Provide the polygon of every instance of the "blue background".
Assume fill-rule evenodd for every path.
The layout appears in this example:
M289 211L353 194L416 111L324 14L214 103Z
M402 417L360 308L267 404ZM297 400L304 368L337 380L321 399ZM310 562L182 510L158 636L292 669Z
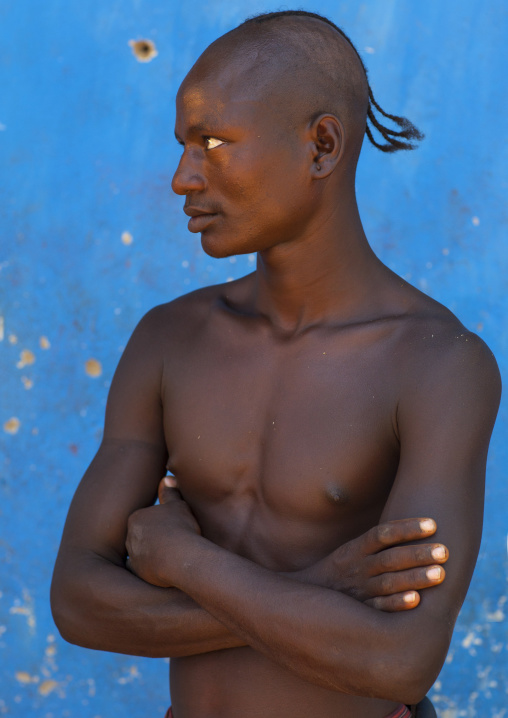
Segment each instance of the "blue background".
M107 389L121 352L136 322L149 308L199 286L238 277L254 268L254 256L211 261L201 250L198 237L188 234L181 199L172 194L169 183L180 152L173 138L175 92L188 69L207 44L252 13L280 8L271 2L218 0L194 4L169 0L13 0L0 2L0 192L0 313L4 321L1 337L0 487L0 715L93 718L162 716L168 704L167 662L99 653L67 645L58 635L49 613L48 594L51 572L69 502L79 480L99 444ZM328 15L349 33L367 64L376 97L386 111L409 116L427 135L420 150L386 157L366 143L359 168L358 196L366 231L376 251L391 268L451 308L467 326L488 341L506 373L508 335L505 320L508 262L505 240L507 222L506 69L507 5L502 1L461 0L333 2L311 0L303 7ZM490 451L484 538L472 587L459 619L450 653L432 694L441 717L472 716L499 718L508 714L506 601L507 409L503 403ZM152 39L159 54L149 63L138 63L127 41L142 38ZM85 367L90 358L101 363L101 376L88 376ZM20 352L32 351L35 361L21 366ZM132 234L132 244L121 242L124 231Z

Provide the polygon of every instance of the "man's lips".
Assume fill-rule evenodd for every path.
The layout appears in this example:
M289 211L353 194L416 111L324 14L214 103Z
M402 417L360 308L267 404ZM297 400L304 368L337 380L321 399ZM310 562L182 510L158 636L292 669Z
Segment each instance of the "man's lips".
M196 217L203 216L203 215L207 216L216 214L216 212L211 212L210 210L189 206L185 206L183 209L184 213L191 218Z
M188 230L196 233L201 232L207 228L217 215L217 213L208 211L196 207L188 206L184 208L184 213L191 218L188 223Z

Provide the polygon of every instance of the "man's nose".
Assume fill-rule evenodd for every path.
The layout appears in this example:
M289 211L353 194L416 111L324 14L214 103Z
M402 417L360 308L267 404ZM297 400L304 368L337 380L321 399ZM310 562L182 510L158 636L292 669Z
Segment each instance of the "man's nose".
M173 177L171 185L174 192L179 195L186 195L193 192L204 190L206 183L201 167L200 159L196 156L197 152L190 149L185 149L180 159L180 161Z

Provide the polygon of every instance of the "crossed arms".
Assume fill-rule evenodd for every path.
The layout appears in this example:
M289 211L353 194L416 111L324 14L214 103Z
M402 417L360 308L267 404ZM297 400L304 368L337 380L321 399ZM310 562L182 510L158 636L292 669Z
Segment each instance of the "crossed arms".
M219 547L202 537L191 513L174 488L163 488L161 506L152 506L167 458L162 427L162 408L160 400L161 352L157 352L155 324L149 315L136 330L117 370L108 402L104 442L78 488L67 519L52 586L52 606L57 625L65 639L88 647L139 655L178 656L248 645L310 682L344 692L416 704L434 681L444 660L455 621L469 584L480 543L483 506L483 484L488 443L499 400L499 377L494 360L481 341L468 333L441 354L440 359L405 388L399 407L400 466L380 523L407 516L434 517L439 528L433 540L450 548L446 580L437 588L423 592L417 610L387 612L401 607L401 592L432 585L420 567L438 563L429 553L436 544L418 544L412 549L390 547L425 535L414 521L391 525L347 544L322 562L299 575L279 575ZM126 569L126 541L133 573Z

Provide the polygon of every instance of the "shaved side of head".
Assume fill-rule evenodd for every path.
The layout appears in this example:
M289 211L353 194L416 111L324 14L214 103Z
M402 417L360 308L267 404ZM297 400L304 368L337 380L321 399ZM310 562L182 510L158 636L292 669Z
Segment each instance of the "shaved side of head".
M216 73L220 73L221 84L233 90L239 98L247 92L257 91L286 118L286 129L296 129L302 122L306 124L322 114L333 113L341 122L345 131L345 163L356 165L365 134L373 145L385 153L416 148L413 140L421 140L424 136L405 118L386 113L377 103L368 82L366 69L354 46L344 32L325 17L303 11L283 11L263 14L249 19L211 44L205 51L191 72L199 72L200 60L213 58ZM376 111L398 125L398 130L385 127L376 115ZM384 143L378 142L373 135L373 129L381 134Z
M363 141L369 101L368 85L364 70L354 50L347 41L331 27L314 18L289 17L278 23L257 23L249 21L216 40L203 52L202 59L209 59L211 54L222 85L233 90L240 100L244 94L260 93L267 102L285 118L282 126L287 130L297 129L302 123L306 124L322 114L334 114L342 123L345 130L348 158L356 162ZM199 59L195 67L199 71Z

